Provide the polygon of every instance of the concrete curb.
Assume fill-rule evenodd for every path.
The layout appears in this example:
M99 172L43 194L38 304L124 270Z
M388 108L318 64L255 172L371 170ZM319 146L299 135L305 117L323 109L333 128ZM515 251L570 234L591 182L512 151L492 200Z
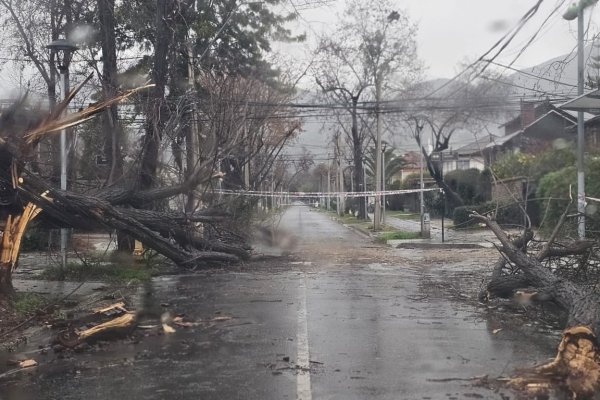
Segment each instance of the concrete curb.
M341 224L356 233L364 237L369 239L373 239L373 237L370 233L370 232L364 230L356 226L349 224Z
M390 244L393 247L400 249L478 249L491 248L494 246L490 243L442 243L420 242L408 242L404 243L400 243L396 245Z

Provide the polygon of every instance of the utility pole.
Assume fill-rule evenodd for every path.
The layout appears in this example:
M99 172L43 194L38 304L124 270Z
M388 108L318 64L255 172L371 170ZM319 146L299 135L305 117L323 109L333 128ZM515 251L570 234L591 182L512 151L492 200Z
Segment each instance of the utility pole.
M381 229L381 208L380 197L382 172L381 169L381 150L382 132L380 108L381 92L381 85L380 78L377 73L375 77L376 95L376 130L375 167L376 171L375 176L375 189L376 193L375 198L375 208L373 226L374 231L377 231Z
M385 178L386 180L385 171L385 155L386 147L384 146L383 145L382 152L381 162L382 164L381 168L382 172L382 191L385 192ZM382 223L384 226L386 222L386 218L385 214L386 210L386 205L385 201L386 197L385 194L382 194Z
M583 111L578 111L577 118L577 196L578 224L578 235L580 239L585 238L585 183L584 160L585 135L584 126L584 116ZM594 5L599 0L580 0L578 4L572 4L563 16L564 19L569 20L577 19L578 31L578 52L577 57L578 61L577 70L578 83L577 87L579 96L583 95L584 87L584 22L583 20L585 8Z

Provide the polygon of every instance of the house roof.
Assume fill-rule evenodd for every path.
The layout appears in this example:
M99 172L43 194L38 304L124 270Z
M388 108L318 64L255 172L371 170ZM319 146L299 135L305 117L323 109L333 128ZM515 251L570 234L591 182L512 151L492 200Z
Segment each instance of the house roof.
M598 118L598 116L587 112L584 112L584 121L586 122L590 120ZM562 112L564 112L572 116L576 122L578 113L577 111L566 110L562 110Z
M475 141L464 146L455 151L460 155L467 155L478 154L490 143L494 141L498 137L489 135L484 138L475 140Z
M550 104L550 110L539 117L522 129L501 137L494 138L485 148L488 149L498 146L503 146L511 140L523 134L529 134L535 136L546 135L547 132L552 131L552 120L562 120L564 124L563 128L568 129L576 125L577 121L576 113L559 109ZM591 114L586 114L589 119L593 117ZM511 122L518 120L515 117Z
M539 118L551 110L557 108L553 105L552 105L548 99L536 104L534 108L535 119ZM521 123L521 119L523 118L523 112L521 111L512 118L503 124L500 125L500 128L517 123L520 127Z
M420 164L420 161L421 153L417 151L410 151L405 153L401 156L404 158L405 164L405 168L409 168L413 166L417 166L417 168Z
M476 139L476 140L456 149L449 149L444 151L443 153L448 153L461 155L466 156L471 155L480 154L483 149L487 147L490 143L499 138L498 136L489 135L482 138Z
M508 142L512 139L522 134L524 130L520 130L504 136L499 137L495 137L494 140L487 144L485 148L488 149L498 146L502 146Z
M581 111L590 113L596 115L600 115L600 89L584 94L573 99L559 106L562 110Z
M537 119L523 129L524 134L533 137L538 137L551 138L557 136L556 127L562 125L563 131L577 124L577 119L571 115L561 110L553 109Z

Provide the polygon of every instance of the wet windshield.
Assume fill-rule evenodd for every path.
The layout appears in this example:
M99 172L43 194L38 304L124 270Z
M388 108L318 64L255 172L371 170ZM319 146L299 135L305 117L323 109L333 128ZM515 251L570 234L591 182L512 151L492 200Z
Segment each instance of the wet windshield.
M285 399L586 398L598 395L600 371L597 338L600 334L598 233L600 229L600 47L596 0L464 0L451 2L406 0L0 0L0 383L0 399Z

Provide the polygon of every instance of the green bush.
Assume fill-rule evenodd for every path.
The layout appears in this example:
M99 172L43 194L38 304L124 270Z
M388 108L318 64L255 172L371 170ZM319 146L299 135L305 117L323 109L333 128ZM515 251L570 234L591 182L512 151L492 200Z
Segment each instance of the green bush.
M460 228L465 228L476 224L478 222L469 216L473 211L483 215L484 214L495 212L497 207L497 212L495 216L496 221L501 225L507 226L514 225L520 226L524 225L524 216L522 211L518 204L513 203L507 204L498 204L495 202L490 201L479 205L463 206L455 208L453 214L453 222L455 227Z
M21 247L21 251L25 252L32 251L43 251L48 249L49 245L49 238L50 234L48 229L41 229L36 227L32 227L26 230L22 238Z
M144 282L152 279L152 274L158 271L144 265L116 264L105 262L99 259L90 259L83 263L69 263L64 267L61 265L47 267L41 275L42 279L57 281L85 281L94 280L112 282L127 282L131 281Z
M504 154L492 165L492 169L498 179L505 179L520 176L529 176L534 159L533 155L522 153L517 153Z
M465 205L478 204L489 200L491 192L491 176L488 170L483 172L479 170L474 168L472 169L451 171L446 174L444 178L446 182L453 191L458 194L463 201Z
M565 208L569 202L569 187L571 190L571 194L573 201L569 209L569 213L575 213L577 209L576 199L577 183L577 172L575 166L569 166L556 171L545 174L541 179L537 191L537 196L544 199L542 202L543 213L545 219L541 228L547 232L551 231L558 221ZM586 196L600 198L600 158L593 157L586 160L585 182L586 188ZM600 232L600 204L589 201L586 210L586 230L591 237L598 237ZM561 232L563 236L576 236L576 218L571 218L565 224Z
M408 175L407 175L401 183L399 188L405 190L410 189L414 189L419 188L420 184L420 173L413 173ZM429 178L429 175L425 175L424 178ZM426 172L423 174L427 174Z
M532 167L531 176L532 181L539 182L541 178L547 174L569 166L572 166L576 164L576 155L574 149L571 147L565 147L563 148L550 150L535 156Z

